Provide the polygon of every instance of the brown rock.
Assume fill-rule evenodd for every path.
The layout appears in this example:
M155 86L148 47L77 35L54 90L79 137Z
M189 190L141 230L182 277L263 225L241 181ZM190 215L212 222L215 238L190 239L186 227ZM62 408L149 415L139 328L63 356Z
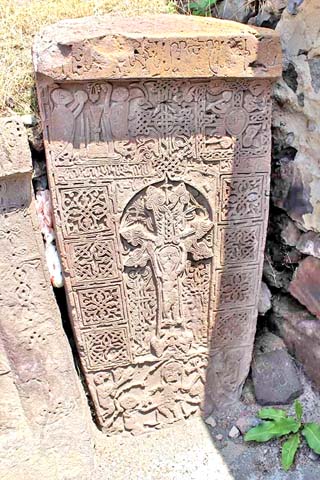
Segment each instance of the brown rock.
M199 412L203 403L206 411L236 402L249 370L254 336L268 206L268 191L270 164L270 82L279 72L280 48L275 32L212 19L172 16L129 19L110 17L64 21L45 29L35 42L34 60L45 141L49 179L52 195L58 244L63 265L70 314L82 366L100 425L109 434L126 431L135 434L179 421Z
M273 310L270 320L283 339L288 349L302 364L307 374L316 384L320 389L320 373L319 369L320 351L320 321L299 304L295 300L288 296L277 295L273 299Z
M248 432L251 428L255 427L261 423L261 420L253 416L241 416L236 422L236 426L239 430L242 435L243 435Z
M320 260L313 257L306 257L299 265L289 286L289 292L302 304L306 306L308 310L319 318L320 318Z

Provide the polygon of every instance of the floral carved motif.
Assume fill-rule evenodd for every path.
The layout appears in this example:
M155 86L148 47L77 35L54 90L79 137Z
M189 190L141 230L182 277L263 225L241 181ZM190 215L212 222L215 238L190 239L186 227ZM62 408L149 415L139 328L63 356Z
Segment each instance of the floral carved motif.
M111 324L115 326L125 322L122 301L123 293L121 289L121 285L117 284L103 287L87 289L82 289L77 291L78 304L79 310L79 315L82 319L83 327L97 325L106 325Z
M220 251L219 262L221 266L226 265L232 265L247 264L252 262L254 263L258 261L259 249L261 233L261 224L251 226L239 224L234 224L231 226L220 226L218 232L217 245Z
M106 188L88 188L79 190L67 189L61 190L61 202L62 208L61 212L63 216L63 224L66 231L65 233L66 237L78 236L84 234L103 232L108 232L112 231L113 225L112 211L108 194Z

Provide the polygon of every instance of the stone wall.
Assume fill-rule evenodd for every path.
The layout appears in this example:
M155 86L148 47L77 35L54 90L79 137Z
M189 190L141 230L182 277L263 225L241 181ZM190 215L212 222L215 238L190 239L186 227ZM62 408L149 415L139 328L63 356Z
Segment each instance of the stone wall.
M223 17L232 18L236 10L238 21L274 28L280 35L283 52L283 78L275 85L274 92L273 125L273 149L270 215L264 269L264 279L272 295L271 301L272 307L261 321L261 325L267 325L283 337L291 353L303 363L306 371L320 388L320 375L317 367L320 356L320 158L320 38L319 29L320 7L318 0L293 1L281 0L266 0L258 11L248 10L248 2L237 1L232 2L234 9L224 8L225 3L230 7L229 2L222 2L219 11ZM261 310L263 313L270 308L268 295L264 284Z
M320 356L320 182L320 164L319 160L320 142L320 42L319 25L320 5L317 0L307 0L297 10L295 15L291 15L286 8L276 28L281 37L284 56L284 65L283 80L275 87L275 106L273 123L274 129L274 146L272 200L274 208L270 220L270 240L268 244L266 263L266 275L270 278L272 268L282 284L280 288L271 284L274 294L270 322L284 338L291 352L303 363L308 374L320 387L320 377L317 366ZM272 232L276 232L276 237L272 237Z

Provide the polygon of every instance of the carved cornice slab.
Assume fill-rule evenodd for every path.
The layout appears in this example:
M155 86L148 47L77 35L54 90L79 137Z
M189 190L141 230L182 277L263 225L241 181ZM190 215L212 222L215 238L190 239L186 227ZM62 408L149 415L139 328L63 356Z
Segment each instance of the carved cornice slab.
M126 18L109 16L84 18L75 20L65 20L44 29L36 39L33 52L34 65L37 73L45 75L57 81L71 80L76 81L83 80L87 81L105 78L114 79L135 78L139 79L152 78L205 78L222 77L245 78L277 78L281 73L281 49L278 35L272 30L217 19L177 15L159 15L153 16Z

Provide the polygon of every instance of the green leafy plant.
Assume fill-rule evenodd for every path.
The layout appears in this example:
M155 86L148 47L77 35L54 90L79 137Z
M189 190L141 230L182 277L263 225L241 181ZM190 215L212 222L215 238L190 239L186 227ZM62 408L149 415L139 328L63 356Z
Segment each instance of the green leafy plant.
M189 5L190 12L194 15L196 15L203 16L210 15L211 7L213 7L217 2L217 0L198 0L194 2L191 2Z
M281 409L271 408L262 408L257 415L263 422L257 426L249 430L244 437L245 441L266 442L270 440L282 437L286 437L282 444L281 455L281 461L283 469L288 472L294 462L296 454L301 444L301 433L308 445L315 453L320 454L320 425L316 423L302 423L303 409L302 405L297 399L294 404L295 410L295 417L287 415L287 412Z

